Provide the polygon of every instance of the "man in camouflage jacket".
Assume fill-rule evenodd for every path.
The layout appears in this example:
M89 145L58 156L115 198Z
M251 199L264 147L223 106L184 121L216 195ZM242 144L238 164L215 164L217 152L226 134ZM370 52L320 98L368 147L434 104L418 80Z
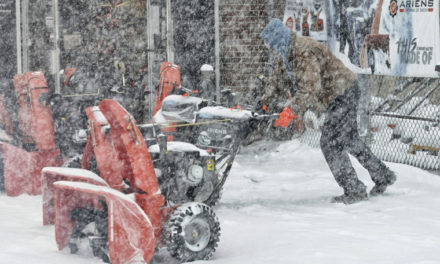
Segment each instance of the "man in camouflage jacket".
M307 110L314 112L318 117L325 113L325 117L320 144L325 158L337 182L344 190L344 194L333 198L333 202L341 202L348 204L360 201L367 198L366 186L358 179L355 171L351 164L348 153L352 154L368 171L375 184L369 195L378 195L383 193L388 185L393 184L396 179L395 174L381 161L374 155L366 144L360 139L357 129L357 110L360 94L357 78L340 60L336 58L326 46L310 38L299 36L292 32L278 19L273 19L265 28L260 35L270 50L280 57L273 74L269 79L269 84L263 96L264 103L270 106L288 106L297 117L294 125L300 130L304 128L302 117Z

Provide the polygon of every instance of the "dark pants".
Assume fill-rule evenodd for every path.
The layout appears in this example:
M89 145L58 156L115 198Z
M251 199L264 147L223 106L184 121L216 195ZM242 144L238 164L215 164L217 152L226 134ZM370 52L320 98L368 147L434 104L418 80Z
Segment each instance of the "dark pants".
M349 158L348 153L354 156L369 173L373 181L377 184L383 182L388 169L385 164L374 155L369 148L360 138L357 127L357 108L360 96L360 89L356 81L351 87L346 90L343 94L336 98L334 102L328 108L322 131L321 141L320 142L322 151L327 162L337 182L344 190L345 194L364 192L366 187L358 178Z

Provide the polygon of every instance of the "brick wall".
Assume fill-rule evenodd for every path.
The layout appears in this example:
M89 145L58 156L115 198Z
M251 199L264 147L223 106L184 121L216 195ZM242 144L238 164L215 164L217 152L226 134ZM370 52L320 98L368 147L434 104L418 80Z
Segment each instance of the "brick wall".
M224 0L220 2L219 10L220 18L220 67L221 77L220 86L225 89L229 88L237 92L245 92L249 81L253 75L262 72L264 68L264 64L268 59L263 42L259 39L258 35L262 30L267 22L266 0Z
M220 65L221 79L220 84L223 90L229 88L236 92L245 93L247 92L256 74L264 73L268 59L268 52L259 36L260 33L266 25L271 14L281 18L284 10L284 0L273 0L273 5L267 0L220 0L219 12L220 18Z

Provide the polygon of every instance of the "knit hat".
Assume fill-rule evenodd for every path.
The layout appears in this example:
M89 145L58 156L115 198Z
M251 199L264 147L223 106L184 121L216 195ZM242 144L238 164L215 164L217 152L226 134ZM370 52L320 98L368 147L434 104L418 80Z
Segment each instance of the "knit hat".
M274 19L271 20L261 33L260 36L265 42L283 58L283 60L288 58L288 51L290 40L291 32L283 23L280 19Z
M260 34L260 37L276 52L280 55L283 60L285 67L295 89L297 89L296 85L295 78L292 72L292 67L288 59L288 55L291 33L291 32L283 23L280 19L274 18L268 24L263 30Z

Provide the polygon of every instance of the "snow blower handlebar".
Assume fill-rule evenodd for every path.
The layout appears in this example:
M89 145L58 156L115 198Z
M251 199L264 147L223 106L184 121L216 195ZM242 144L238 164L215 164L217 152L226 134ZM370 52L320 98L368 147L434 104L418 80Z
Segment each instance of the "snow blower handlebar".
M274 126L277 127L282 126L280 127L287 128L291 121L297 117L291 110L288 106L285 106L282 111L278 114L269 115L272 117L270 118L278 117L278 118L275 122ZM261 96L259 96L255 98L255 102L253 106L252 111L254 113L267 113L271 112L269 109L268 105L266 105ZM270 85L270 82L269 78L262 74L257 74L256 77L258 78L256 79L260 81L261 88L265 88ZM293 96L293 94L289 94L289 97ZM275 107L276 108L279 112L279 107Z
M282 126L280 127L287 128L291 121L297 117L291 110L287 105L280 114L271 114L255 115L251 118L253 118L257 120L269 120L276 119L275 122L274 126L277 127Z
M256 129L259 123L275 119L275 127L282 127L287 128L291 121L297 117L292 112L289 107L285 107L281 113L271 114L259 114L255 112L250 112L251 115L246 118L220 117L214 118L209 120L197 121L194 123L179 123L178 121L174 121L170 120L164 123L155 123L153 126L164 128L169 128L186 127L195 126L216 124L223 123L238 123L249 122L248 127L252 129ZM240 111L244 110L237 106L230 109L232 110L238 110ZM146 125L138 125L143 127Z

